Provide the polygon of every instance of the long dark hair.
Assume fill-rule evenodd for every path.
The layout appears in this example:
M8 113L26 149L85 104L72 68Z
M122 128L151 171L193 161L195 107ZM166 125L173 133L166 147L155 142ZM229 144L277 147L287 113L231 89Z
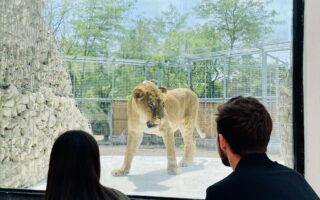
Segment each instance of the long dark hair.
M58 137L53 146L51 153L48 173L47 184L45 199L48 200L61 200L66 199L70 200L75 199L80 200L116 199L115 195L110 189L103 186L99 183L100 175L100 158L98 145L94 138L89 134L80 130L72 130L64 133Z

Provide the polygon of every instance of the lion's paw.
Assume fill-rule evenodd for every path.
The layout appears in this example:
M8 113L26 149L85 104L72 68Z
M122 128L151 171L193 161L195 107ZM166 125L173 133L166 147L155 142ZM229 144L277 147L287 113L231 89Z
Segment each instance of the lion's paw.
M128 171L127 171L120 169L117 169L113 170L111 174L112 174L112 176L118 177L119 176L123 176L128 174Z
M183 159L179 162L179 166L181 167L185 167L189 166L190 163L191 165L192 161L188 161Z
M187 167L189 164L190 163L183 160L182 159L179 163L179 166L182 167Z
M168 174L171 175L175 175L180 174L180 168L178 167L169 167L167 170Z

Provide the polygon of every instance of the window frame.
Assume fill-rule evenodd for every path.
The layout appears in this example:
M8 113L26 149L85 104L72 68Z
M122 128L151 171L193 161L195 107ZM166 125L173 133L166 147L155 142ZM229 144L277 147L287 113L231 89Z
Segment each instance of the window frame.
M293 103L292 107L293 115L293 122L292 126L293 130L293 164L295 170L304 175L305 166L304 165L305 156L304 145L304 109L303 102L304 104L303 87L303 46L304 24L304 0L293 0L292 25L292 70L292 97Z
M304 114L303 97L304 99L303 90L303 46L304 24L304 0L293 0L292 25L292 93L292 102L293 122L292 126L293 130L293 155L294 169L296 170L304 176L305 169L305 165L304 130ZM24 199L43 199L45 191L43 190L16 189L10 188L0 188L0 197ZM174 199L178 200L182 198L164 197L138 196L133 195L129 195L130 198L135 199Z

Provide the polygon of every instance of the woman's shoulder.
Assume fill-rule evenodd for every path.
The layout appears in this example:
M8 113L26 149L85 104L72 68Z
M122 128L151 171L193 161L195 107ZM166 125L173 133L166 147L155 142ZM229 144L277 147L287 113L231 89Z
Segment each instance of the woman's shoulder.
M110 192L111 191L114 195L115 197L116 195L117 200L129 200L128 196L118 190L117 190L113 188L108 188Z

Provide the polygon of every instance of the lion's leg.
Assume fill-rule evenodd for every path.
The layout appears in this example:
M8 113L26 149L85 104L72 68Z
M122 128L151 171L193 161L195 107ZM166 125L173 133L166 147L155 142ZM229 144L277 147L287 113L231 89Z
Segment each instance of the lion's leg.
M112 175L115 176L122 176L128 174L130 169L131 165L134 155L141 143L142 139L143 133L128 132L128 138L126 150L123 164L121 168L120 169L116 169L112 171Z
M180 170L177 164L175 150L175 140L173 131L168 127L164 127L166 128L162 128L161 133L162 131L163 140L165 144L167 152L167 158L168 162L167 167L168 174L175 175L180 173Z
M182 160L179 163L179 165L183 167L188 166L188 164L192 162L193 160L196 148L195 142L193 136L194 124L188 120L186 120L180 129L184 142L184 152Z

